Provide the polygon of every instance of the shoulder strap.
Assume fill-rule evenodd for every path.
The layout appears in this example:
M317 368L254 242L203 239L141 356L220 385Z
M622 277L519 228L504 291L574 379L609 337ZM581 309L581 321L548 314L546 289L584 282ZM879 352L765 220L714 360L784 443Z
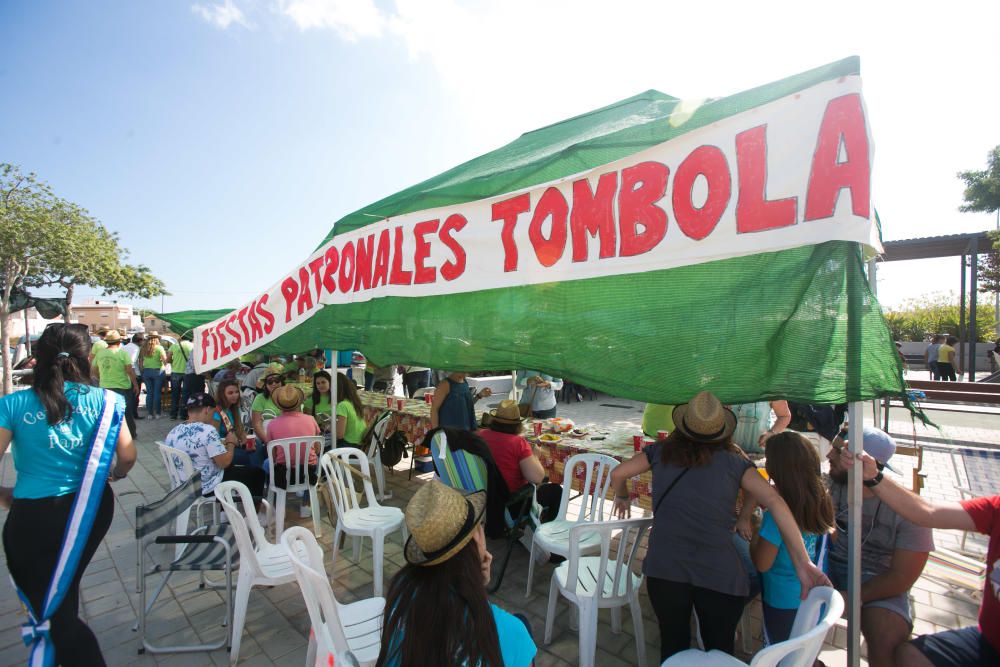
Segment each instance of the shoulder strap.
M684 468L679 474L671 483L660 497L656 504L654 511L654 515L658 510L664 499L670 492L674 487L685 475L691 468Z

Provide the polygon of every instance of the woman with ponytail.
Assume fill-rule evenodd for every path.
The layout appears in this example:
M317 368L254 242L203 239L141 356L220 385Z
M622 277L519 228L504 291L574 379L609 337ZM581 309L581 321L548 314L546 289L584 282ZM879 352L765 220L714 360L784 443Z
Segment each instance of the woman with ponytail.
M0 505L10 509L2 534L8 569L28 610L27 639L31 644L32 660L67 665L105 665L96 637L78 615L79 585L86 568L111 524L115 500L107 482L124 478L135 462L136 454L128 428L123 428L125 402L120 395L90 385L90 340L86 325L60 323L48 326L34 348L37 360L31 389L0 397L0 455L11 446L18 475L14 489L0 488Z

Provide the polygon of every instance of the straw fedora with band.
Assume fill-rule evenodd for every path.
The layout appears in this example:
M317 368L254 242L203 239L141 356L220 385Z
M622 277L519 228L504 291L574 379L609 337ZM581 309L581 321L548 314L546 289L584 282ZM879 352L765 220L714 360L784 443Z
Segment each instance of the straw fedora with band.
M476 528L483 520L486 504L486 491L479 491L466 495L433 479L421 487L407 504L404 517L410 536L405 544L404 555L408 563L420 566L432 566L445 562L455 555L471 540Z
M149 332L145 334L145 339L160 339L160 336L158 332L154 331Z
M283 410L292 410L296 409L303 403L304 395L302 391L297 387L290 385L285 385L280 387L271 393L270 398L277 406Z
M122 338L120 334L117 330L111 330L105 335L104 340L108 345L121 342Z
M491 420L498 423L514 425L521 423L523 420L517 402L509 399L505 399L500 402L497 408L490 411Z
M672 413L675 429L690 440L709 444L723 442L729 439L735 430L737 423L737 418L732 411L724 407L714 395L707 391L703 391L694 396L688 403L676 406Z

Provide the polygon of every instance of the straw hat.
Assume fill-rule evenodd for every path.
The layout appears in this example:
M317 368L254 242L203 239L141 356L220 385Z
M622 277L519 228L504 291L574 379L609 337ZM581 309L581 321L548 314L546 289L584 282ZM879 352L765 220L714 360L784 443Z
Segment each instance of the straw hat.
M116 330L111 330L104 336L104 341L109 344L120 343L122 339L121 334Z
M515 401L508 399L503 399L496 409L489 411L493 420L499 423L512 425L521 423L523 420L519 410L518 405Z
M483 519L486 505L486 491L479 491L466 495L433 479L421 487L407 504L404 517L410 536L405 544L404 554L408 564L430 566L445 562L460 551L471 539L476 528Z
M155 331L150 331L145 334L145 338L148 339L160 339L160 336L158 332L154 330Z
M688 403L676 406L672 413L675 429L679 431L690 440L709 444L723 442L730 438L737 425L737 418L732 411L724 407L714 395L706 390L695 395Z
M272 392L270 397L275 404L283 410L293 410L298 408L303 403L304 397L303 392L297 387L290 385L284 385Z

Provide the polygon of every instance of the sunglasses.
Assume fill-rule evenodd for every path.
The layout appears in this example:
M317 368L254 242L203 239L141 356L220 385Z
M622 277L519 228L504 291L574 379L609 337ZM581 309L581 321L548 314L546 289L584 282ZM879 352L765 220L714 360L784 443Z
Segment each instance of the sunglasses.
M267 386L268 385L280 385L282 381L280 380L282 379L274 378L266 381Z

